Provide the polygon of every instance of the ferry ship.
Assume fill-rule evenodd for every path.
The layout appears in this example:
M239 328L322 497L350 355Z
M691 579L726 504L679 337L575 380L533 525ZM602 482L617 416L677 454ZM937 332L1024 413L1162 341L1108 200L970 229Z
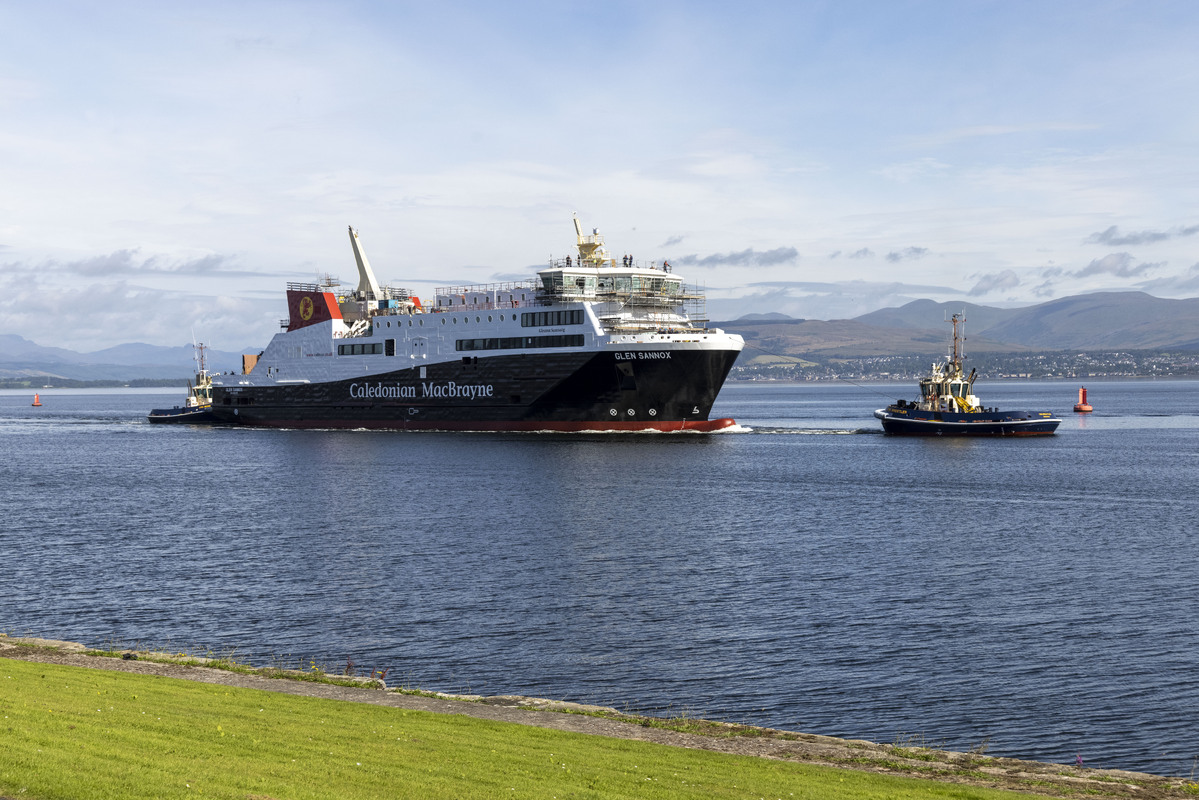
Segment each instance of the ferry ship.
M287 284L288 319L259 357L245 357L242 374L217 374L212 381L213 412L218 421L243 425L297 428L369 428L474 431L716 431L736 425L734 419L709 419L711 408L744 343L742 337L707 327L704 295L671 270L668 263L638 266L630 256L610 257L598 229L587 235L574 217L577 255L554 260L528 281L439 288L432 303L424 303L411 291L378 283L354 228L348 230L360 280L355 290L343 292L331 277L318 284Z
M962 338L958 328L966 322L963 316L956 314L952 316L953 342L949 358L943 364L934 363L929 374L920 380L921 399L912 403L901 399L885 408L876 410L873 415L880 420L885 433L903 435L951 436L1053 435L1061 421L1048 411L1002 410L982 406L981 401L974 393L975 369L966 375L963 370Z

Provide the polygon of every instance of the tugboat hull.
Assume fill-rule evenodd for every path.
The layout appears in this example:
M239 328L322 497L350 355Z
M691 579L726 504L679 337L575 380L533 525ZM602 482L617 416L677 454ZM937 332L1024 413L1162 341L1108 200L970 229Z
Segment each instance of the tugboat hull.
M1033 436L1054 434L1061 421L1050 412L1002 411L973 413L931 412L909 408L902 409L893 406L874 411L874 416L880 420L885 434L919 436Z
M152 409L147 418L148 422L155 424L211 424L219 421L213 411L211 406L203 407L176 407L169 409Z

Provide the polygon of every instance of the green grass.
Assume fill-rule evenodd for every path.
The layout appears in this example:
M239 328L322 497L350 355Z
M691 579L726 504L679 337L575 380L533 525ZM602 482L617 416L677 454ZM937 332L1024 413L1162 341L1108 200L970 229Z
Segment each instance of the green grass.
M994 798L1017 796L1007 792L560 732L505 723L211 685L150 676L0 659L0 795L7 797L60 798L206 797L263 800L270 798L715 798Z

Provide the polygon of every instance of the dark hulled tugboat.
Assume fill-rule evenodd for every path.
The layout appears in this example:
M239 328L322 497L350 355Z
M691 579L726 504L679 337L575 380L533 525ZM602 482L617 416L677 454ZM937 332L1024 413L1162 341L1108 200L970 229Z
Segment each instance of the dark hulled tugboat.
M167 409L153 409L148 416L148 421L155 424L192 423L211 423L217 421L212 409L212 374L206 369L205 344L193 344L197 368L195 383L188 382L188 393L183 407L177 406Z
M880 420L885 433L901 435L952 436L1049 435L1054 433L1060 422L1050 411L1003 411L993 408L984 408L972 389L977 374L973 368L967 377L962 370L962 337L959 331L965 321L963 316L955 314L952 318L953 332L953 347L951 357L943 364L934 363L930 374L920 381L921 398L915 402L900 400L884 409L875 410L874 416Z

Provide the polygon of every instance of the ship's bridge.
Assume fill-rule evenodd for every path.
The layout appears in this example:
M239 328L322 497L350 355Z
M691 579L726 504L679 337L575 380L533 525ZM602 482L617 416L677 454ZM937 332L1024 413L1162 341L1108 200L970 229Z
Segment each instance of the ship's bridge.
M636 302L655 301L675 304L695 294L685 290L682 278L663 271L634 268L606 267L601 268L585 267L555 267L539 271L540 289L541 294L563 301L584 300L608 300L617 299Z
M667 262L636 262L630 254L618 260L607 253L603 238L596 229L586 235L576 215L575 222L577 255L551 259L548 267L538 271L536 281L437 288L432 312L487 310L531 306L547 307L585 303L593 307L597 320L608 332L687 332L703 328L707 320L704 294L696 287L687 287L683 278L672 273Z
M597 318L608 331L672 330L686 331L698 329L707 321L704 294L695 288L688 288L681 277L662 270L631 267L581 266L558 264L538 272L538 304L545 305L585 302L594 304Z

